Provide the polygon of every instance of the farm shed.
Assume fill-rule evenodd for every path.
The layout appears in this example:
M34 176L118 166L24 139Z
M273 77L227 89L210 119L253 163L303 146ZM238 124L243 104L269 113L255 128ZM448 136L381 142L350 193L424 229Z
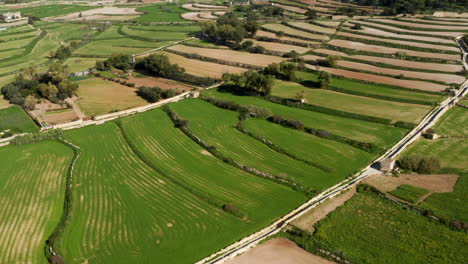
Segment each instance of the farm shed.
M388 172L394 169L395 164L395 160L391 158L386 158L382 160L381 160L379 164L379 167L380 171L384 172Z

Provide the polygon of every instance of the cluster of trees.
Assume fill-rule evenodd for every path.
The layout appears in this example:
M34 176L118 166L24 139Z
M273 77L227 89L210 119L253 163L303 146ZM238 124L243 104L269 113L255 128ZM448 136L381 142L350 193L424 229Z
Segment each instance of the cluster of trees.
M54 52L55 51L50 51L50 56L51 58L55 58L59 60L63 61L70 57L71 56L73 51L77 49L79 47L79 43L76 41L72 41L69 46L63 45L62 45Z
M415 156L407 156L400 158L402 159L397 160L397 164L401 169L420 173L428 173L426 174L435 173L439 171L440 171L441 165L440 160L437 159L433 157L426 157L414 155Z
M241 74L231 74L227 73L223 74L222 79L225 82L234 84L237 88L241 88L244 92L255 92L265 96L270 95L273 85L273 76L261 73L251 70L248 71Z
M45 98L53 102L58 102L74 95L79 86L75 83L71 83L68 79L69 72L68 67L59 62L55 62L49 66L49 68L46 73L40 74L36 73L35 68L31 66L23 69L17 74L14 81L2 87L1 91L5 99L9 100L11 104L16 104L32 110L38 98Z
M135 65L136 69L144 70L150 74L166 78L175 78L179 77L185 73L185 69L176 64L171 64L168 57L163 54L153 54L137 61Z
M205 39L215 42L224 43L234 42L235 43L240 43L247 36L254 36L259 28L259 24L257 22L257 17L255 13L250 12L247 15L245 20L241 20L233 13L228 13L219 17L216 22L210 21L205 22L201 24L202 31Z
M304 129L304 124L299 120L292 120L287 119L281 115L274 115L268 118L271 122L282 125L283 126L289 127L300 130Z
M235 9L238 12L246 12L247 14L256 12L264 16L269 17L282 17L284 14L284 9L279 7L267 5L237 5Z
M371 6L380 6L386 8L384 14L389 15L404 14L408 13L413 14L421 12L425 10L442 9L456 9L463 8L466 10L468 7L468 0L356 0L356 4Z
M175 90L173 89L164 90L158 87L148 87L142 86L138 88L137 93L140 96L149 102L152 103L159 101L159 99L164 98L162 99L170 98L176 95L177 94Z
M296 81L297 79L296 72L298 69L297 65L293 63L287 62L282 62L278 64L274 63L269 65L263 69L262 74L275 76L277 78L289 81Z
M128 54L112 54L110 58L105 61L97 61L96 64L96 69L100 71L108 70L113 67L119 69L126 71L127 71L131 69L136 65L134 65L132 56Z
M245 50L252 53L256 53L261 54L265 53L265 49L266 50L263 46L258 45L254 46L254 42L250 40L246 40L240 44L234 43L229 44L230 47L235 50Z

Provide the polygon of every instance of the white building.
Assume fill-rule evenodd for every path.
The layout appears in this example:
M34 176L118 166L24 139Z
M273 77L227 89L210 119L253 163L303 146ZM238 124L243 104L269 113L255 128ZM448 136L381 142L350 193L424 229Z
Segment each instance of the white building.
M0 21L7 22L9 22L19 20L21 19L21 13L19 12L7 12L5 13L0 13Z

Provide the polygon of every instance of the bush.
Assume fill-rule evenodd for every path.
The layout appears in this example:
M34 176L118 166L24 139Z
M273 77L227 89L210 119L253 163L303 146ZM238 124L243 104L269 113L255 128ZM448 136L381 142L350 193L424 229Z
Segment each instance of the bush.
M159 101L161 94L162 89L158 87L149 87L141 86L143 87L139 87L137 91L137 94L149 102L152 103Z
M402 159L397 160L397 164L401 169L421 173L431 174L440 171L441 165L439 160L433 157L423 157L414 155L412 156L407 156L400 158Z
M169 89L167 90L163 90L161 93L161 97L165 99L173 97L176 95L176 91L173 89Z
M271 121L275 123L280 124L284 121L286 120L282 115L278 115L276 114L269 118L270 120Z

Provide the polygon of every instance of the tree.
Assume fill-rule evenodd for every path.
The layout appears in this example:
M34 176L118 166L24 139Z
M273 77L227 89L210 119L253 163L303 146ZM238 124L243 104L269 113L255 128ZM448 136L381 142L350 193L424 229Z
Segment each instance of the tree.
M44 83L40 83L38 87L38 90L43 97L48 99L50 100L54 100L58 91L57 87L53 84L49 82L48 84Z
M301 100L305 99L305 90L302 90L302 91L296 94L295 99L298 101L303 101Z
M161 94L162 89L158 87L148 87L142 86L138 88L137 93L140 96L149 102L152 103L159 101Z
M358 30L362 30L362 26L361 23L355 23L351 29Z
M28 95L30 96L27 96L25 100L23 105L27 110L31 111L35 109L35 105L37 100L36 99L33 95Z
M176 78L185 72L184 68L179 67L177 64L171 64L167 56L163 54L153 54L138 61L137 62L135 68L143 70L151 74L162 77L169 78L173 77Z
M239 88L243 88L244 91L254 91L259 93L263 95L270 95L272 90L273 82L273 78L271 75L267 75L250 70L241 74L232 74L226 73L222 75L222 80L227 83L232 83Z
M308 19L317 19L318 17L318 16L315 10L313 10L309 9L305 14L306 17L307 15Z
M277 31L275 34L276 37L280 39L284 36L284 31Z
M132 69L134 65L132 56L128 54L112 54L110 58L109 59L105 61L105 65L109 68L110 67L114 67L118 69L124 70L126 71Z
M320 88L324 89L325 88L331 83L331 76L328 72L322 71L319 74L318 79Z
M337 66L337 62L339 58L338 56L334 55L328 55L326 59L326 63L328 67L335 67Z

